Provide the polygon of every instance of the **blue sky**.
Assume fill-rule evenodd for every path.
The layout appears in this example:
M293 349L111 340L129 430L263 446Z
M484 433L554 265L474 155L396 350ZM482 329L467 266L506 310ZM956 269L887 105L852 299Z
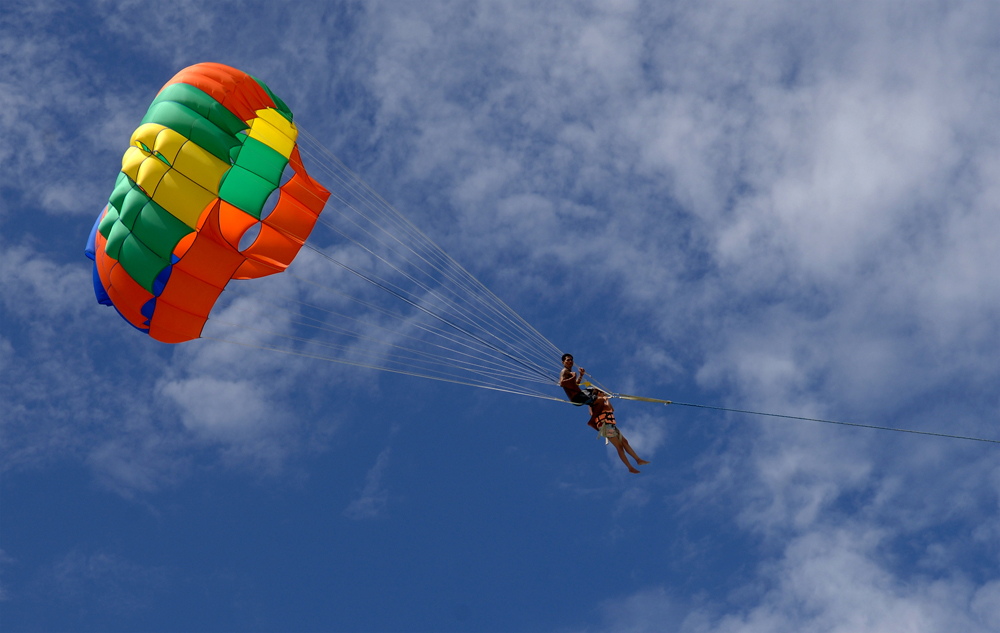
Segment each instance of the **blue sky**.
M180 68L202 61L224 62L260 77L293 108L296 120L549 338L615 390L693 402L999 439L1000 187L999 10L993 2L621 2L200 3L7 2L0 20L0 469L0 622L8 631L105 630L867 632L1000 631L1000 470L993 446L625 402L616 408L621 428L651 465L633 477L585 424L586 414L569 406L200 341L171 347L148 340L94 300L83 243L115 180L129 136L158 88Z

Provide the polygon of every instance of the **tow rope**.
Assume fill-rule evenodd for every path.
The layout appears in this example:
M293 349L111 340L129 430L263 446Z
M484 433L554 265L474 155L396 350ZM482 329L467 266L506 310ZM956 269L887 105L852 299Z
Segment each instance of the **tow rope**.
M940 437L988 443L1000 444L1000 440L916 430L848 422L782 414L761 412L708 405L678 402L669 400L652 398L618 393L609 393L611 397L619 399L705 409L795 420L880 430Z

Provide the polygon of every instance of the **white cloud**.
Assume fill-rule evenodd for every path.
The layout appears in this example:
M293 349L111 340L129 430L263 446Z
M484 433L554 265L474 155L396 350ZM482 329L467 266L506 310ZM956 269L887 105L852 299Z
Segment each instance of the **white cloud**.
M85 265L58 264L25 245L14 245L4 242L0 258L0 305L4 310L22 317L32 316L38 318L52 319L80 313L87 305L84 300L92 295L91 275Z
M662 417L651 415L647 413L638 413L619 420L619 425L633 447L642 459L650 460L657 450L666 440L667 436L665 421Z
M58 32L65 26L63 8L55 3L24 4L16 3L4 15L20 28L6 28L0 35L0 50L4 50L5 62L0 72L0 125L5 141L0 148L0 182L6 189L5 203L0 209L0 220L8 221L10 215L30 216L40 211L56 215L69 214L96 217L113 183L113 176L100 177L102 167L113 166L120 157L123 130L110 140L96 131L109 131L106 121L118 119L121 111L139 106L126 94L112 98L105 94L111 81L96 67L80 73L78 52L80 34Z
M370 519L378 516L385 508L388 498L388 491L383 485L382 480L388 464L391 449L388 445L377 456L375 463L366 475L364 486L359 497L351 502L342 513L349 518L356 520Z
M246 380L220 380L207 375L199 375L194 378L164 382L160 387L163 394L174 402L182 414L182 420L185 426L196 433L215 440L230 440L239 441L258 438L272 425L281 421L281 416L270 404L267 392L262 392L260 384Z
M706 600L682 600L660 586L625 597L610 598L601 605L607 631L671 631L682 633L728 633L733 632L780 633L798 631L875 633L914 631L929 633L960 630L972 633L993 631L996 623L996 581L978 587L959 574L917 575L902 581L887 563L892 559L879 550L884 544L883 535L855 525L844 529L818 532L791 541L777 561L762 567L753 587L746 587L727 597L714 596Z
M691 631L793 631L797 630L874 632L879 631L988 631L984 621L968 608L977 592L969 581L961 577L915 577L903 582L884 564L878 550L882 536L862 528L812 534L792 541L770 577L776 582L775 587L764 594L759 604L738 615L723 616L710 625L693 627Z
M4 335L0 340L0 395L5 413L0 420L4 449L3 469L37 468L68 457L87 463L100 483L128 498L176 484L190 474L196 447L214 446L223 462L238 467L255 466L255 472L281 473L290 454L321 449L337 420L328 416L315 417L314 405L300 396L325 384L323 370L308 366L299 358L263 354L231 344L198 341L175 347L155 343L128 327L113 310L95 303L88 260L64 265L28 246L6 244L0 257L0 312L4 320Z

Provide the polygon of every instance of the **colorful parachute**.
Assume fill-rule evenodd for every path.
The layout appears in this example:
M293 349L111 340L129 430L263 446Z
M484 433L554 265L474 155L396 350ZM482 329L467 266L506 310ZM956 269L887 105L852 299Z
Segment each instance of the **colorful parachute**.
M99 303L113 306L125 320L159 341L176 343L198 338L217 298L231 279L251 279L282 272L292 261L312 230L330 194L305 172L296 142L298 134L290 109L262 82L232 67L204 62L179 71L160 91L132 136L111 196L92 229L85 254L94 261L94 287ZM242 250L239 243L251 229L260 230L255 240Z

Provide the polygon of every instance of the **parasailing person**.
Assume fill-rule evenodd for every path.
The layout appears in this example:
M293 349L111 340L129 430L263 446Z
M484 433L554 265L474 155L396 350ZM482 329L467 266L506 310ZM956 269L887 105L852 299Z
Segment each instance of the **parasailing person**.
M569 400L576 406L591 405L595 400L599 391L595 388L581 389L580 385L586 372L584 368L579 367L577 373L573 373L574 360L572 354L564 353L561 358L563 365L559 378L559 384L564 390Z
M590 406L591 416L588 425L597 430L600 436L615 447L621 460L625 463L631 473L640 473L641 471L633 467L626 456L626 452L635 459L637 465L644 465L651 462L639 458L630 445L628 441L617 427L613 409L608 394L598 391L594 401Z
M560 374L559 383L572 403L578 406L588 405L591 415L588 425L598 431L599 435L615 447L621 459L632 473L641 473L633 467L626 456L626 452L635 459L638 466L650 463L639 458L617 426L609 396L596 387L582 389L580 385L586 372L584 368L579 367L577 373L573 372L574 360L571 354L562 354L563 369Z

